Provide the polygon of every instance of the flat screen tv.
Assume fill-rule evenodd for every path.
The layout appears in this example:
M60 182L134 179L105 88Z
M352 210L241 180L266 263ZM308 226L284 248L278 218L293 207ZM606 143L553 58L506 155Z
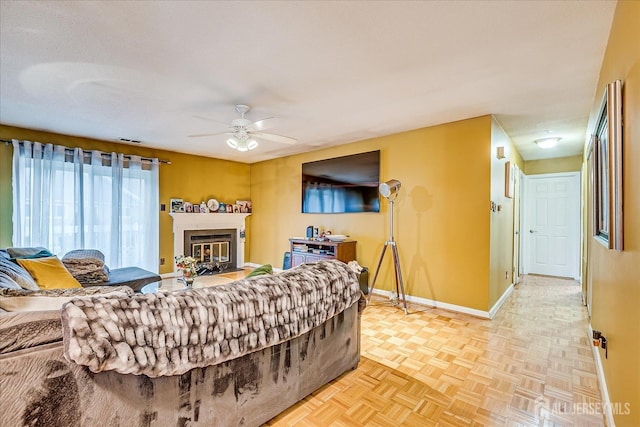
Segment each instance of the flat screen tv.
M311 162L302 164L302 213L345 213L368 212L380 212L380 203L378 193L380 162L380 150Z

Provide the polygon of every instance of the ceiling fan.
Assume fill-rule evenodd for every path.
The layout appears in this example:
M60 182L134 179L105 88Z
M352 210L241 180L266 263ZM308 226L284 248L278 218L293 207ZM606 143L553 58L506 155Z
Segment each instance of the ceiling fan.
M294 138L271 133L263 132L264 122L274 117L269 117L253 122L245 117L245 114L249 112L250 108L248 105L238 104L235 109L242 116L232 120L229 126L229 130L225 132L189 135L189 137L201 137L217 135L228 135L227 143L230 147L240 151L246 151L255 149L258 145L256 138L287 144L293 144L297 142Z

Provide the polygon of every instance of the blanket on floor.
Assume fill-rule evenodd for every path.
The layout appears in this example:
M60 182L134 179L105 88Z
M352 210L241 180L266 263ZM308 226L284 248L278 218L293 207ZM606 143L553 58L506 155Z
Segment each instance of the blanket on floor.
M88 367L93 372L112 370L122 373L154 377L182 374L194 368L217 364L285 341L303 334L343 311L360 299L359 283L355 271L343 263L333 260L303 265L276 275L263 275L237 281L229 284L197 289L151 294L136 295L126 298L104 298L93 300L73 300L62 307L62 319L65 355L67 359Z

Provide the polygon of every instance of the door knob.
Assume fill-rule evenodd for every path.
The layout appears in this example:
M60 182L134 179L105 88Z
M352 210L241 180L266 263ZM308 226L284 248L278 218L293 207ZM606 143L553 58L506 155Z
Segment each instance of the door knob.
M532 229L529 230L529 231L531 234L536 233L538 232Z

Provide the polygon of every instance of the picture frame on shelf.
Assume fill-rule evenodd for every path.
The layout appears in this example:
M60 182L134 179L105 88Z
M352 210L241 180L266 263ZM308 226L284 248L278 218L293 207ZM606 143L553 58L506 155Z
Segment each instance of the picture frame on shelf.
M251 213L252 211L252 202L247 200L237 200L236 203L239 207L239 212L242 213Z
M170 212L173 213L180 213L184 212L184 210L183 199L179 198L171 198L170 201Z

